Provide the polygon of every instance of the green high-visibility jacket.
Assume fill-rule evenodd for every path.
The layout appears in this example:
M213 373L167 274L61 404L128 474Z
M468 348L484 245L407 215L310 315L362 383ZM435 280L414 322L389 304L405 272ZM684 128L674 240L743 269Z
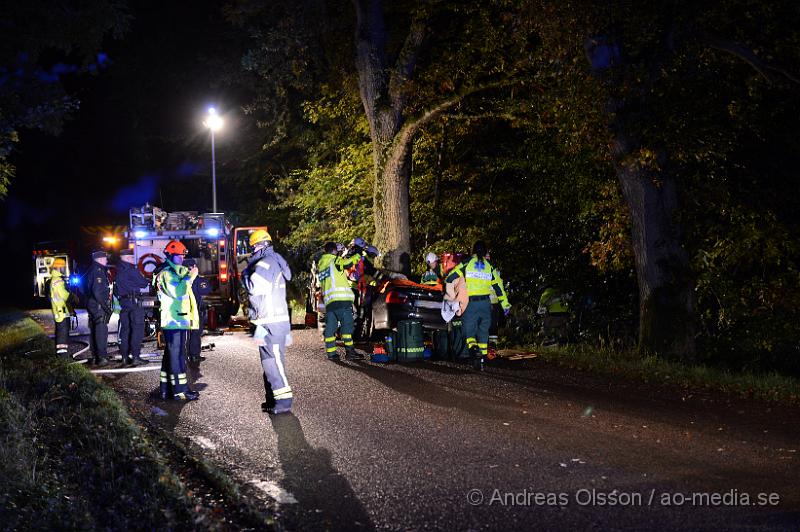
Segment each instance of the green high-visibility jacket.
M154 278L153 283L156 289L160 305L161 321L161 328L174 330L187 329L199 329L199 315L195 297L192 291L192 284L196 276L191 274L190 270L184 266L175 264L166 258L165 266Z
M360 259L360 255L356 255L346 258L338 257L337 255L326 253L319 259L317 268L319 284L323 295L323 301L326 306L331 303L337 301L354 301L354 295L348 277L344 270L356 264Z
M55 322L60 323L69 316L69 311L67 303L70 294L63 275L56 269L51 269L50 290L49 296L50 296L51 307L54 317Z
M563 301L561 292L555 288L550 287L545 290L542 295L539 302L539 306L544 308L549 314L560 313L568 313L569 310L564 300Z
M467 292L470 297L475 296L491 296L493 292L504 310L511 307L507 297L503 282L498 273L485 258L480 262L477 256L474 255L467 263L460 264L453 269L447 277L447 282L453 282L458 277L464 277L467 285Z

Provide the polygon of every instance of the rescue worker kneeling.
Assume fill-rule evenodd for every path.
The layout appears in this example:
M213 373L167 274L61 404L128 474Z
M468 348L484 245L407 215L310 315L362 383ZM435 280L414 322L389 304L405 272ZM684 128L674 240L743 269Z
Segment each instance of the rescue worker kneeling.
M199 318L197 306L191 287L198 274L197 266L189 269L182 265L187 249L179 240L169 242L165 249L166 260L162 269L154 276L153 281L160 302L161 324L165 342L165 351L162 361L160 381L160 390L162 399L173 399L186 401L199 399L199 393L190 389L188 383L185 355L189 329L199 328Z
M254 338L259 346L259 351L263 371L266 399L262 405L262 410L271 414L290 413L293 400L293 394L286 375L285 364L285 352L287 341L291 339L291 325L286 297L286 282L291 280L292 273L284 258L273 249L271 238L267 231L260 229L250 234L249 242L255 249L242 273L243 283L249 294L248 317L256 327Z
M55 325L55 334L56 354L62 358L69 358L68 347L70 324L70 311L68 305L70 294L64 278L67 264L65 260L61 258L56 258L53 262L50 273L51 274L49 290L49 294Z

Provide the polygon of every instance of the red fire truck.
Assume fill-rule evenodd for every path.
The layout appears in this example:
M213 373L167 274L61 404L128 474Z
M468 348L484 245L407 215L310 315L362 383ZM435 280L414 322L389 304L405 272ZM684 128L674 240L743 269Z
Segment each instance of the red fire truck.
M213 313L221 324L226 324L229 318L237 313L240 304L239 293L239 273L242 264L246 265L247 258L252 251L248 241L250 232L264 227L246 227L234 228L224 213L199 213L195 211L182 211L168 212L146 203L143 207L130 209L130 225L125 235L132 250L140 272L147 278L152 278L153 272L165 259L163 249L170 240L179 240L189 249L188 256L195 259L201 276L209 280L213 291L204 298L209 310L209 319ZM154 294L144 298L144 305L148 310L148 318L157 321L155 310L157 299ZM210 318L209 323L216 321Z

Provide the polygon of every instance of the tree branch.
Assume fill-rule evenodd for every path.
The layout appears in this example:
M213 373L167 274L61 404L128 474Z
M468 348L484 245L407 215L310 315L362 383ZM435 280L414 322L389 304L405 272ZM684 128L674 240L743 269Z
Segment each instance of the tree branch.
M447 99L442 101L413 118L408 120L395 137L393 144L393 152L398 153L404 151L420 128L431 121L469 96L481 92L493 89L512 86L523 81L519 78L505 78L505 79L464 89L459 93Z
M734 56L746 63L770 83L774 81L772 76L768 73L769 69L782 75L787 79L795 83L800 84L800 79L784 70L767 64L759 58L752 49L740 43L709 35L704 35L704 43L711 48Z
M389 90L393 105L397 109L402 109L404 101L404 96L403 92L404 86L411 76L416 65L419 54L428 33L428 25L427 20L418 10L414 15L409 30L403 45L398 55L389 83Z

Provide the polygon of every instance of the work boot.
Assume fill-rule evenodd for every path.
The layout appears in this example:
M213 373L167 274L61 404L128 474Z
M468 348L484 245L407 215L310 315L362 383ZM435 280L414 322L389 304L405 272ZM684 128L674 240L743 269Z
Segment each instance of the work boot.
M130 365L135 367L138 366L147 365L149 362L140 358L136 357L138 358L133 358L129 363Z
M99 367L107 366L109 363L108 359L106 358L102 358L100 359L95 361L95 365Z
M347 348L346 351L345 358L348 360L363 360L364 356L361 354L357 352L352 348Z
M479 347L473 346L470 350L470 355L472 367L477 371L483 371L483 357Z
M327 355L327 359L330 361L339 361L340 359L338 353L335 353Z
M180 393L174 394L173 398L178 401L188 402L193 401L199 399L199 392L191 390L187 390L186 392L182 392Z
M271 415L286 414L291 413L292 399L280 399L275 401L275 405L271 407L264 410Z

